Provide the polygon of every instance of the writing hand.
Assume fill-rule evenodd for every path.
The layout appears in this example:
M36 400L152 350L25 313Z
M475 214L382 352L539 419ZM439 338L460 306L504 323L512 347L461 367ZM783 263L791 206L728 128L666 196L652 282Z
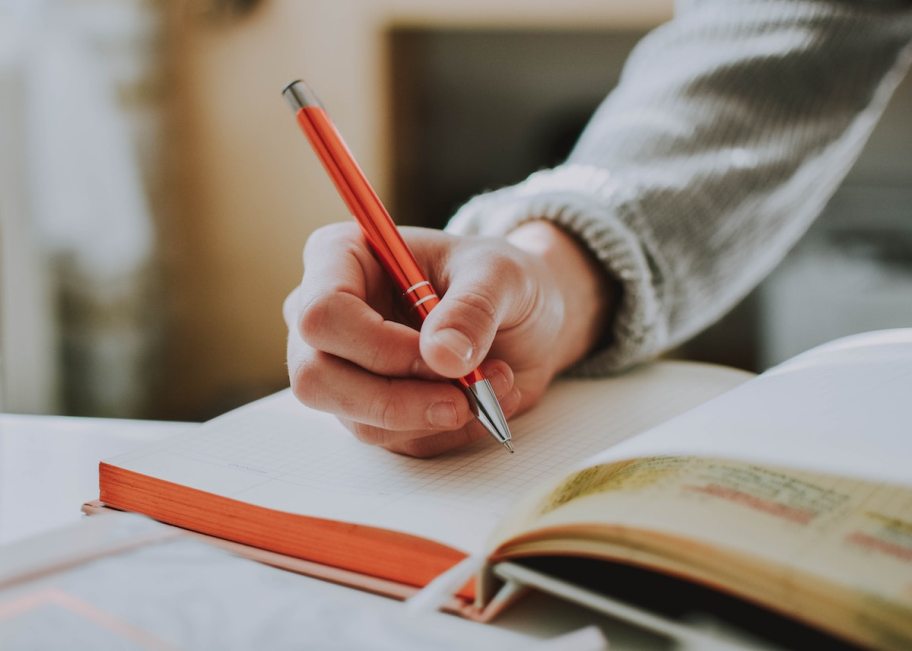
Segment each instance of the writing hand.
M479 366L491 382L507 418L535 405L556 373L583 357L603 332L610 291L603 271L574 240L551 224L537 221L524 225L505 238L462 237L431 229L401 228L403 236L442 299L418 331L402 323L410 318L398 291L375 259L356 224L335 224L315 231L304 248L304 279L285 301L284 312L289 329L288 364L292 388L301 403L336 414L360 440L412 456L429 457L488 435L474 419L463 392L450 382Z

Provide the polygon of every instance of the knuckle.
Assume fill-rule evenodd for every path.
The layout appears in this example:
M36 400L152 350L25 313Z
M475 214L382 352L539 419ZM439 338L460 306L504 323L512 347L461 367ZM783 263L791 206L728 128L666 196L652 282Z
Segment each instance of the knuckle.
M306 360L299 365L294 371L292 377L291 386L293 393L298 400L303 404L310 407L317 407L319 394L319 379L320 373L317 362L311 360Z
M453 297L456 308L453 313L462 324L470 326L467 333L476 332L480 329L485 332L493 331L497 326L497 309L490 297L479 291L467 291ZM477 345L478 341L472 342Z
M403 442L396 447L395 451L404 455L416 458L424 459L433 457L439 454L437 447L433 442L428 440L431 437L424 437L409 440Z
M385 372L390 366L390 353L382 346L371 346L367 352L367 368L377 372Z
M385 394L374 399L369 410L371 420L377 423L379 427L389 430L403 429L401 421L404 415L404 411L400 402L389 395Z
M325 247L340 243L341 242L350 240L353 232L354 224L343 222L338 222L322 226L311 233L306 242L304 251L305 257L305 261L309 252L321 250Z
M297 286L287 295L283 302L282 310L284 319L288 327L291 328L295 320L295 313L299 299L300 293L300 286Z
M512 285L523 278L525 274L522 264L513 256L501 254L493 256L489 259L490 269L492 277L496 278L500 281Z
M303 249L303 260L306 272L308 259L316 252L320 251L328 242L332 236L331 231L332 225L321 227L315 230L308 236Z
M496 313L496 307L490 297L482 292L476 290L463 293L456 297L458 302L474 315L479 315L493 320Z
M308 260L312 260L316 256L325 255L327 251L343 249L351 246L356 241L359 231L355 223L339 222L323 226L313 231L308 237L303 248L302 259L306 276L308 265Z
M333 299L331 295L320 295L310 300L301 310L298 316L298 329L305 342L312 344L320 339L326 329L333 307Z
M349 429L357 440L368 445L381 445L385 438L378 429L362 423L353 422L348 424Z

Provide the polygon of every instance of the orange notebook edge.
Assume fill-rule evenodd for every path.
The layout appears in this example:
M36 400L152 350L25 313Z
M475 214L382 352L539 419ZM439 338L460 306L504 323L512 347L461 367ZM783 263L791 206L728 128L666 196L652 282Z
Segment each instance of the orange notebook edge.
M417 593L419 588L406 584L358 573L281 554L166 524L168 528L177 529L183 534L228 551L244 558L303 575L371 593L400 600L405 600ZM443 610L473 620L479 620L481 616L468 599L454 597L443 606ZM98 499L83 503L81 511L88 516L102 516L120 511L106 505Z
M295 572L399 599L406 599L438 575L464 558L464 552L424 538L389 530L273 510L167 481L101 462L99 466L100 498L83 504L83 511L90 515L116 510L135 512L180 529L242 556ZM458 592L446 609L473 619L479 618L474 608L475 584L473 579Z

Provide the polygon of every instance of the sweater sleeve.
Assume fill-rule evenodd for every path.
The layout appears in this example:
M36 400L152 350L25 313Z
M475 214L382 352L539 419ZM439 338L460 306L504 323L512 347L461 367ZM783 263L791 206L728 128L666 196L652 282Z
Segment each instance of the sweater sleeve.
M702 0L680 4L675 18L646 37L631 54L617 87L599 107L565 164L539 172L519 184L475 197L457 212L447 229L462 234L504 235L526 221L543 218L555 222L585 243L623 290L607 339L608 344L573 370L584 375L612 372L654 356L692 336L725 313L772 269L818 215L851 167L912 59L912 2L894 2Z

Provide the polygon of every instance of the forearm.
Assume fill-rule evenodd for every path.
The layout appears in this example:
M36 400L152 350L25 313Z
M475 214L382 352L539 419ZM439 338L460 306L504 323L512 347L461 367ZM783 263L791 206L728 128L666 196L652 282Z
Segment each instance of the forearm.
M777 3L703 2L648 37L631 56L618 89L602 105L566 165L534 176L521 185L477 198L456 215L452 230L500 235L535 217L553 220L582 240L623 288L623 300L612 322L613 344L588 365L590 370L616 369L650 356L686 338L719 316L774 266L822 208L855 159L888 98L912 36L912 5L899 3L791 2Z

